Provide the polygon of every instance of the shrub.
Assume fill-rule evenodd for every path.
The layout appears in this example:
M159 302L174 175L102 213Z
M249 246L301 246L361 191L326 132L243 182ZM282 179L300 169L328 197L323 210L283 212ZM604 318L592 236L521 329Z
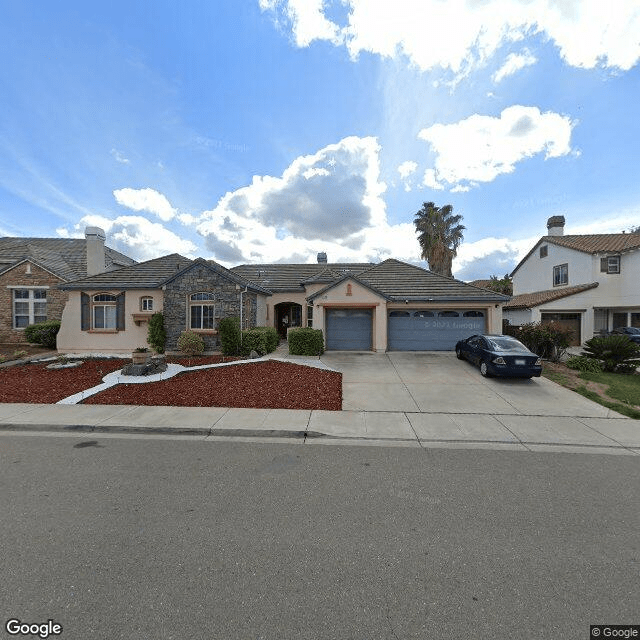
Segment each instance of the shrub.
M60 328L61 322L57 320L52 320L44 322L30 325L25 328L25 338L31 343L36 343L51 349L56 349L56 338Z
M164 315L160 312L156 312L149 318L147 341L150 346L158 353L164 353L166 344L166 331L164 325Z
M582 355L578 356L573 356L568 359L566 363L566 367L583 372L590 372L599 373L603 371L603 368L599 361Z
M511 326L505 327L505 332L521 341L526 347L544 359L555 361L559 361L564 354L571 341L573 333L570 329L563 329L553 324L527 323L519 327Z
M177 342L178 349L188 356L199 355L204 351L204 341L202 337L193 331L185 330L180 335Z
M272 352L276 349L279 343L279 336L275 328L271 327L255 327L253 329L242 331L242 345L241 352L243 356L249 355L252 350L262 355Z
M292 355L303 355L312 356L321 355L324 351L324 339L322 331L318 329L306 328L295 328L289 330L288 336L289 352Z
M585 342L585 347L582 355L586 357L600 362L603 370L607 372L634 373L636 367L640 366L640 347L624 335L611 335L607 336L596 336Z
M238 317L227 317L221 319L218 324L218 328L223 355L230 356L237 355L240 350L240 340L241 336L240 331L240 322Z

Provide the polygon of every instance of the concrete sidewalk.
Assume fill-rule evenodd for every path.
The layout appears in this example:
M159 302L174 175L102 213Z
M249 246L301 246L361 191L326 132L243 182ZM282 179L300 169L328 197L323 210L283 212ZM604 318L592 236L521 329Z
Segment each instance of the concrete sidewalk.
M547 416L531 416L512 414L441 413L353 411L310 411L306 410L77 405L1 404L0 409L0 435L22 433L26 434L53 433L73 436L110 437L144 436L190 438L214 441L225 439L264 439L311 444L347 444L420 447L495 449L515 451L554 451L635 455L640 454L640 429L636 421L625 418Z

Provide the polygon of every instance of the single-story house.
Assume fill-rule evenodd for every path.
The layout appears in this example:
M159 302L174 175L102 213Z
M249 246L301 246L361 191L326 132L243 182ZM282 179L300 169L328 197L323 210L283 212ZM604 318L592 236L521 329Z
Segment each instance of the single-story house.
M414 265L391 259L378 263L327 263L323 253L319 255L320 262L311 264L253 264L227 269L213 261L200 258L191 260L177 254L164 257L61 285L70 294L58 340L58 350L69 352L77 351L124 352L146 344L148 318L156 311L163 311L167 333L167 349L174 350L181 331L189 328L204 335L207 350L218 348L217 328L219 318L242 315L244 328L256 326L274 326L285 337L290 327L311 327L323 330L327 349L384 351L391 350L452 350L458 340L476 333L502 331L502 306L510 297L436 274Z
M135 260L105 245L105 232L97 227L86 227L84 239L60 238L0 237L0 343L25 343L24 330L27 325L51 320L60 320L68 297L66 291L59 289L58 285L87 276L135 264Z
M504 307L504 316L513 326L531 322L553 323L573 330L573 344L580 345L593 336L604 333L620 326L640 326L640 234L626 233L578 235L564 235L565 216L553 216L547 220L548 234L540 238L512 272L514 295Z

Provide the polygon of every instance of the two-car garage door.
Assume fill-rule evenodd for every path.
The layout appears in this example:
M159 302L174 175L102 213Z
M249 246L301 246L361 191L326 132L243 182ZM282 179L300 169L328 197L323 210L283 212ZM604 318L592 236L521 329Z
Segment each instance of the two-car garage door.
M404 309L388 311L388 349L397 351L446 350L453 350L457 342L474 334L485 332L485 314L483 310L426 310Z
M388 349L398 351L453 350L457 341L468 337L476 333L484 333L486 329L485 311L480 309L450 310L401 309L388 311L387 315L388 337ZM326 313L326 334L327 350L370 350L372 346L372 309L342 308L327 308Z

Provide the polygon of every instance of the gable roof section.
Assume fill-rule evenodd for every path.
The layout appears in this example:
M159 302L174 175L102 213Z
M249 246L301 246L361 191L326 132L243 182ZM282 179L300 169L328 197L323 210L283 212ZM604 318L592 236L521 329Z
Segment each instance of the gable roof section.
M351 276L354 280L366 286L389 301L436 302L454 301L467 302L471 301L484 302L505 302L509 300L509 296L470 285L461 281L436 274L423 268L393 259L388 259L377 265L373 266L359 274ZM322 293L335 286L336 282L310 296L309 300L313 299ZM344 276L339 282L345 280L349 276Z
M315 282L320 283L331 282L348 274L356 275L361 272L372 267L374 263L325 263L291 264L247 264L234 267L230 270L246 280L253 282L272 292L295 292L304 293L304 284Z
M558 236L543 236L538 241L526 255L518 264L510 274L512 276L537 249L541 244L546 243L553 244L585 253L593 254L604 253L621 253L640 249L640 234L624 233L617 234L568 235Z
M1 237L0 242L0 272L4 272L16 264L28 259L66 281L74 280L87 276L86 239L54 238L35 238ZM116 269L123 265L131 265L137 263L133 259L115 250L105 246L105 258L107 271Z
M504 305L503 309L508 310L529 309L536 306L583 292L599 286L597 282L550 290L546 290L522 294L514 296L509 302Z
M306 298L309 301L313 301L312 300L344 282L348 280L352 280L359 285L371 291L377 295L391 301L391 297L378 290L363 280L352 274L346 274Z
M179 254L175 253L112 271L87 277L58 286L63 290L98 289L156 289L173 280L194 266L199 264L207 268L223 275L239 285L267 295L271 293L261 287L245 280L229 270L214 262L200 258L192 260Z

